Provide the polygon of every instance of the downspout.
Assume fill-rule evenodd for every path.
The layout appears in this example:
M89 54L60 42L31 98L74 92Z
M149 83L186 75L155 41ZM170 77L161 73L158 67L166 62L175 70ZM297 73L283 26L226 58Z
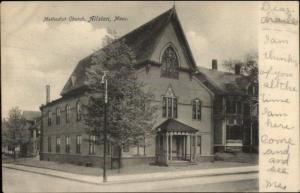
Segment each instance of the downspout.
M212 127L211 132L211 155L213 155L213 159L212 162L214 162L214 128L215 130L214 125L214 104L215 100L214 102L215 98L214 95L210 95L212 96L211 107L211 129Z
M43 110L44 109L40 108L41 112L41 117L40 132L40 146L39 150L40 148L39 152L40 160L43 160L43 156L42 154L44 149L43 146L43 140L44 136L43 133Z

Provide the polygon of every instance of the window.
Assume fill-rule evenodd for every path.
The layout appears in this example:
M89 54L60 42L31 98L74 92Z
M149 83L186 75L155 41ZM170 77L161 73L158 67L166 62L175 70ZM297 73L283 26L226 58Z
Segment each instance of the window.
M193 99L192 106L192 115L193 119L200 120L201 120L201 101L199 99L195 99L194 101Z
M164 51L164 52L161 59L162 66L161 69L161 76L165 77L174 78L178 78L178 72L179 64L177 55L173 47L172 46L168 46Z
M60 120L61 112L60 108L57 108L56 111L56 123L57 125L60 124Z
M65 151L66 153L70 153L70 137L68 136L66 136L66 142Z
M166 113L167 111L166 107L167 105L167 101L165 97L163 99L163 103L162 108L163 106L162 113L162 117L166 117Z
M89 138L89 153L90 155L94 155L95 154L95 150L96 136L94 135L90 135Z
M68 105L66 105L66 123L69 123L70 119L70 106Z
M239 101L233 101L227 100L226 103L226 113L235 114L240 114L242 110L241 108L242 108L241 102Z
M60 137L56 137L56 153L60 153Z
M76 105L76 109L77 121L80 121L81 119L81 105L79 101L78 101Z
M50 110L48 113L48 126L51 126L52 119L51 121L52 116L52 112Z
M77 136L76 137L76 153L81 153L81 144L82 140L81 142L81 136L79 135Z
M253 96L259 95L258 94L258 86L256 85L249 85L247 90L248 94L248 95Z
M201 155L201 136L197 136L197 145L199 148L199 152Z
M51 137L48 137L48 152L51 152Z
M164 117L173 118L177 118L177 99L175 98L167 97L163 97L163 107L162 112L163 110L162 116Z
M173 101L172 105L173 103L173 117L176 118L177 118L177 99L175 98L174 97L172 103Z

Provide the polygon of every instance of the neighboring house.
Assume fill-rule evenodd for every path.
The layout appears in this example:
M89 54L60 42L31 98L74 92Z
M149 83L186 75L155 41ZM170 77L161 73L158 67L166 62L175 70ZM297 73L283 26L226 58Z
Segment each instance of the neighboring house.
M22 156L29 157L34 157L38 155L39 154L40 138L40 122L41 112L37 111L23 111L23 115L21 115L25 118L26 122L26 134L24 135L27 139L25 140L28 142L20 147L20 152Z
M218 71L217 60L212 60L212 69L202 68L204 67L198 67L199 73L198 71L199 77L205 85L213 91L215 95L214 98L214 145L215 152L232 151L237 151L252 152L250 151L258 152L258 81L251 81L249 77L240 74L240 65L235 65L234 73Z
M13 139L13 133L9 134L9 126L8 128L7 123L4 119L2 122L2 153L12 155L14 155L14 150L15 148L17 158L18 157L33 157L38 155L39 154L39 150L40 144L39 145L40 131L40 122L41 112L37 111L23 111L22 117L26 120L25 125L21 130L15 131L17 132L21 132L16 134L17 137L18 135L18 139ZM17 142L18 143L15 147L12 145L13 141Z
M235 130L230 127L232 121L229 113L222 113L226 109L226 105L230 105L228 112L234 114L232 103L226 103L226 99L233 99L230 95L235 95L231 90L222 89L223 85L217 83L226 83L227 79L234 82L239 77L244 80L243 76L197 67L174 7L159 16L122 37L135 53L137 58L136 73L139 80L145 82L148 88L152 88L155 98L152 103L159 105L158 116L155 127L156 135L151 138L144 139L146 145L131 147L125 145L122 151L124 165L155 162L159 164L168 165L180 161L186 161L197 162L214 160L214 151L225 150L230 146L241 146L240 133L238 133L239 137L234 136ZM87 102L85 95L86 87L84 83L86 70L91 66L91 55L79 61L79 62L62 90L60 98L50 102L49 97L50 90L47 86L47 103L40 107L42 114L42 139L41 160L47 160L62 161L79 164L90 163L94 165L102 165L103 157L103 147L84 139L95 139L87 134L82 120L81 111L82 104ZM115 152L110 144L109 149L108 161ZM237 89L241 96L245 93L238 85ZM232 125L240 124L239 119L234 119ZM244 87L248 84L242 81ZM218 148L220 144L223 148ZM240 84L237 82L232 85Z

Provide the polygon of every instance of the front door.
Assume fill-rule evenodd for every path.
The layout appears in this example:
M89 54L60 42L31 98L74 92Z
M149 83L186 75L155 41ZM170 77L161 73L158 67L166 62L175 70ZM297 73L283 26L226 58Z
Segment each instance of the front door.
M184 136L183 136L177 135L179 136L173 136L172 143L172 158L175 160L183 160L185 156L184 155L184 139L183 141Z

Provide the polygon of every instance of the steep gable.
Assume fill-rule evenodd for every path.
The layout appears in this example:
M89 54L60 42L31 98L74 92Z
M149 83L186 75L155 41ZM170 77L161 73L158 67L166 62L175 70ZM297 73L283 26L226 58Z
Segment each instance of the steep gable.
M178 40L182 45L181 52L186 56L188 60L189 68L195 69L196 67L192 54L184 34L176 13L175 6L173 8L158 16L145 24L123 36L118 40L125 40L126 44L132 49L136 56L137 65L142 63L146 61L151 61L153 53L161 36L162 33L168 25L171 22L177 34ZM76 90L84 86L85 76L86 69L92 65L92 54L79 62L61 92L61 96L65 95L71 91Z

